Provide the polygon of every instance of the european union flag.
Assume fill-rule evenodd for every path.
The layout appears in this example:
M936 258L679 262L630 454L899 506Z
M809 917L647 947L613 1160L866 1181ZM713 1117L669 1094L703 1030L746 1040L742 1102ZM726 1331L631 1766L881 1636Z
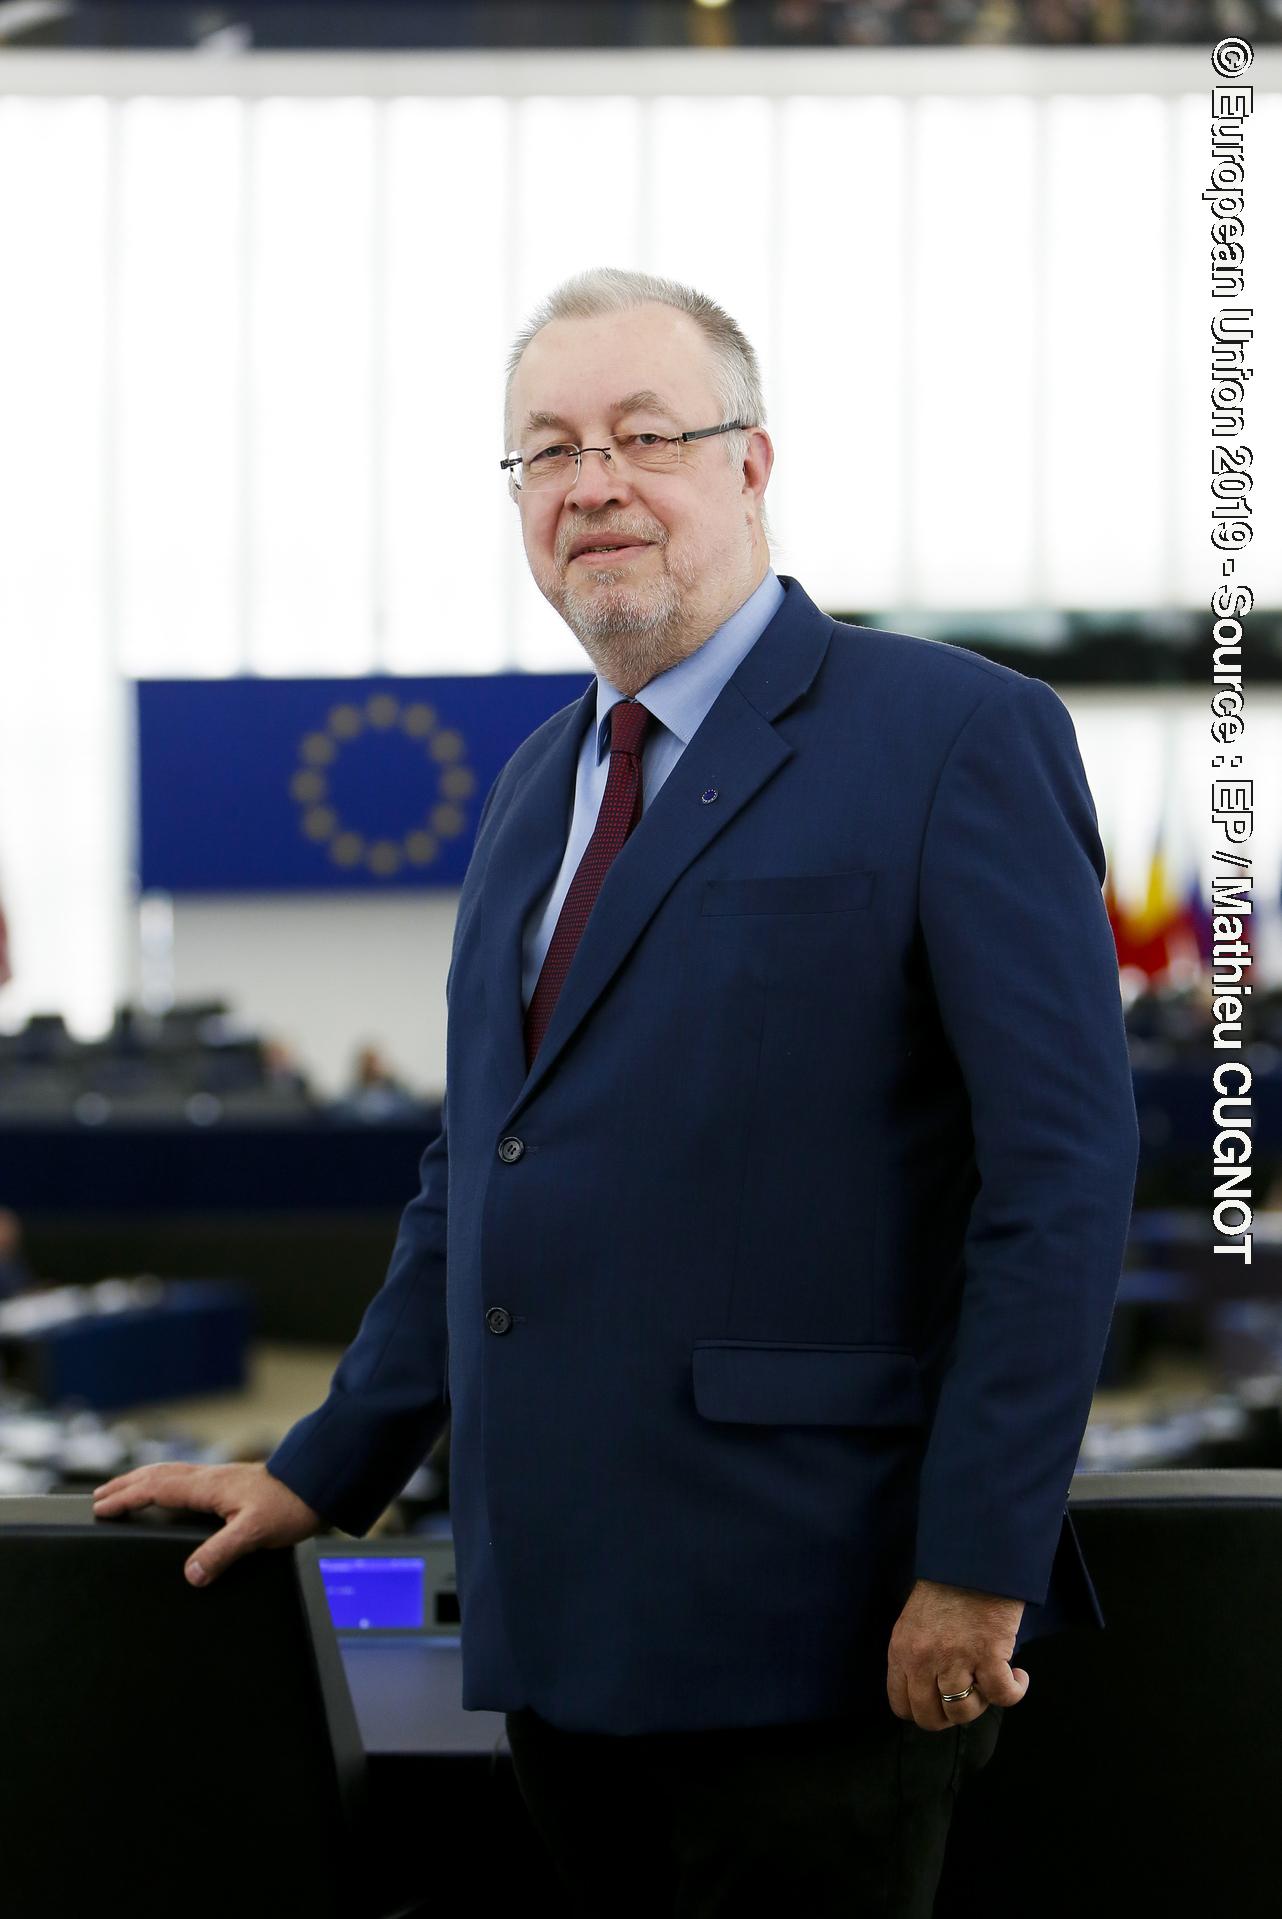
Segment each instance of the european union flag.
M175 893L451 887L462 883L484 797L507 759L543 721L583 694L585 674L507 674L432 678L160 680L137 681L141 887Z

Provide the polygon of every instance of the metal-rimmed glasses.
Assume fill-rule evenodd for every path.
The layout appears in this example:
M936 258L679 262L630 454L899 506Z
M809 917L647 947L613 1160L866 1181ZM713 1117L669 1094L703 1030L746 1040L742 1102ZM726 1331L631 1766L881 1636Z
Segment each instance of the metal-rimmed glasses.
M589 448L570 443L555 443L526 458L518 450L500 461L500 469L508 472L511 486L517 491L567 484L572 476L577 485L583 452L600 451L607 462L633 466L650 471L676 467L680 462L680 445L737 430L750 430L750 423L732 421L671 436L642 432L612 438L609 446Z

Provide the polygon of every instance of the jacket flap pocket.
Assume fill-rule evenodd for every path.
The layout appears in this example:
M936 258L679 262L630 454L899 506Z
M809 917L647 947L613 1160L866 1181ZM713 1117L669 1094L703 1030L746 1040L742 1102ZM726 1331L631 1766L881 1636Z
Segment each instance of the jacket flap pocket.
M711 1420L780 1424L913 1425L922 1423L926 1414L918 1361L906 1348L701 1341L692 1347L694 1402L699 1413Z
M710 879L703 884L702 914L828 913L868 907L872 896L874 872L859 871L846 874Z

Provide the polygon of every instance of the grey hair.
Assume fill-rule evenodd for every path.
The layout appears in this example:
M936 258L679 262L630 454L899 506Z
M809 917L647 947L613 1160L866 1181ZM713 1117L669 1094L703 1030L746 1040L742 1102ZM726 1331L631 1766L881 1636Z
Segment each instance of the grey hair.
M585 270L556 285L517 334L507 358L504 393L504 451L512 449L511 391L517 367L529 343L541 329L556 319L591 317L629 311L650 303L664 304L689 315L698 325L712 349L714 385L723 420L735 419L764 427L766 416L759 363L754 348L735 320L713 299L677 281L637 271L602 267ZM722 436L727 461L740 466L748 451L748 435L739 431ZM762 533L768 545L774 544L763 498L759 510Z

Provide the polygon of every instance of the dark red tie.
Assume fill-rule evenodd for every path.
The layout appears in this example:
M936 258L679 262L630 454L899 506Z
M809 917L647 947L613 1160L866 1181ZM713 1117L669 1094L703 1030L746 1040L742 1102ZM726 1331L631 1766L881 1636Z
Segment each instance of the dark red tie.
M610 864L642 815L641 755L646 729L653 715L635 700L619 700L610 712L611 744L608 777L595 827L566 895L524 1021L527 1068L532 1065L547 1028L585 926Z

